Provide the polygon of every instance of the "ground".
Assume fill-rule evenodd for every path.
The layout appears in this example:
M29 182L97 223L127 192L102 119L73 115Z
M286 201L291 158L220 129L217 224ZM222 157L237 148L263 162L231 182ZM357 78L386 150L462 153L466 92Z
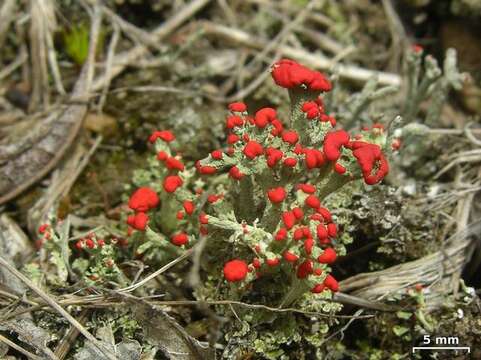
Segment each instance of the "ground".
M0 244L3 249L0 266L0 358L94 359L115 357L125 359L314 359L406 359L427 333L432 337L459 337L459 346L471 346L471 358L479 357L480 309L479 184L480 180L481 46L478 39L481 2L472 0L414 1L251 0L247 1L173 0L48 1L25 3L6 0L0 5ZM275 272L242 287L230 286L222 276L223 263L232 256L251 256L229 229L218 230L200 252L174 247L167 240L172 224L127 236L128 200L135 188L146 184L161 189L159 168L149 136L156 130L171 130L176 136L175 146L187 168L186 177L195 177L194 163L225 144L225 121L229 102L244 101L251 115L264 106L275 107L285 118L289 112L289 96L271 80L271 65L286 57L325 73L334 86L324 97L325 110L353 135L380 122L388 139L402 133L401 149L389 154L390 174L377 186L366 186L362 181L350 183L323 201L338 225L337 258L331 272L340 282L340 294L305 295L287 308L278 303L287 291L285 274ZM220 192L229 190L226 174L193 182L191 187ZM416 358L465 359L465 353L439 352L437 356L422 351ZM233 205L217 212L241 211L243 201L227 196ZM94 247L75 247L91 238ZM48 223L48 237L38 228ZM89 82L88 68L93 69L93 82Z

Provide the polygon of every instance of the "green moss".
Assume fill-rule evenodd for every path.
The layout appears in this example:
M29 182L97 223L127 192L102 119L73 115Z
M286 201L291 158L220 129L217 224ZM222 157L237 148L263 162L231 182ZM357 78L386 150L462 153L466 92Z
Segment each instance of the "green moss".
M72 26L70 29L63 32L63 41L65 49L66 54L79 66L83 64L86 60L88 55L90 26L86 23L82 23ZM104 43L105 33L101 31L98 41L98 49L102 49Z

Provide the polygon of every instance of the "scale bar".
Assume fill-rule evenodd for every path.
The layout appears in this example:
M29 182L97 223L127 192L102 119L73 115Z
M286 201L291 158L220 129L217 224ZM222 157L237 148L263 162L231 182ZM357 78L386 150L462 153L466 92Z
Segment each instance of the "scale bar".
M438 346L434 347L413 347L412 351L414 354L416 350L467 350L468 353L470 353L470 347L443 347Z

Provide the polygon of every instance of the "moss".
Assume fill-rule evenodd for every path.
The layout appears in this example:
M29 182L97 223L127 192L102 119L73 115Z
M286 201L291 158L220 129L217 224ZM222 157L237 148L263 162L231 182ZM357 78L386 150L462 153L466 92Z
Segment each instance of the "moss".
M125 189L123 184L130 182L134 168L140 163L144 161L143 156L131 150L123 149L105 150L99 149L69 194L68 207L73 208L78 208L77 212L83 215L95 215L102 211L108 211L121 203L122 199L122 195Z
M481 301L478 296L474 297L466 295L462 295L462 297L456 301L455 305L436 312L431 316L438 318L439 326L433 336L437 335L442 336L459 336L459 346L471 346L471 358L476 359L481 358ZM461 360L466 358L464 354L450 354L440 354L439 359L446 359Z
M256 359L265 359L272 360L283 359L285 360L323 358L321 357L316 357L319 352L319 346L323 344L325 335L328 330L328 325L323 320L315 319L308 319L302 315L298 315L286 313L277 315L272 321L258 325L237 324L237 331L233 330L228 338L228 345L222 356L227 359L238 359L249 355ZM258 317L258 311L251 313L250 317L243 317L244 321L251 322L253 319Z

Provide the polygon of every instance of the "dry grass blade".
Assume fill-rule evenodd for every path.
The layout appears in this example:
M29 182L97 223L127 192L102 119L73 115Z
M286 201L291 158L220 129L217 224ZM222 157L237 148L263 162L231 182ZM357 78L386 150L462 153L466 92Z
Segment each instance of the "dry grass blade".
M106 102L112 76L111 77L112 66L115 54L116 49L120 36L120 30L118 25L114 22L113 30L113 34L110 43L108 47L107 56L105 67L105 74L106 80L104 88L103 87L102 92L97 108L100 113L101 112Z
M54 44L53 35L55 29L52 21L49 26L45 26L44 30L45 32L44 36L49 66L50 66L51 72L57 92L62 95L66 94L62 81L61 75L57 60L57 56ZM44 12L49 11L45 7L41 7ZM45 19L49 14L44 14Z
M152 41L156 41L159 42L173 31L185 21L194 15L210 2L212 0L194 0L176 13L160 26L151 32L150 34ZM112 68L109 74L102 75L95 79L92 90L97 91L101 89L113 78L121 73L128 65L137 61L148 52L148 48L143 45L137 45L130 50L115 56Z
M4 343L13 349L21 353L27 357L27 358L35 360L43 360L43 358L36 355L24 349L7 338L0 334L0 341Z
M426 285L432 285L431 291L426 294L428 307L432 309L436 308L440 305L439 292L446 293L455 292L459 283L452 278L459 275L466 263L469 254L468 249L471 244L469 236L481 232L481 220L469 225L464 229L458 229L458 232L446 241L446 248L417 260L405 263L377 272L359 274L342 281L340 285L344 291L364 299L378 299L406 289L418 283ZM466 207L473 195L467 195L465 202L461 201L459 206L464 210L459 216L459 221L462 225L466 212L470 207Z
M60 360L64 359L70 350L76 339L80 333L76 327L72 326L58 344L55 350L55 354ZM92 310L86 309L81 314L79 318L79 323L84 323L88 318Z
M280 1L262 0L247 0L246 2L270 7L281 10L281 11L286 12L292 13L297 11L298 7L292 5L292 3ZM311 12L308 16L309 19L315 22L324 27L331 27L335 25L335 21L329 17L319 12Z
M74 184L80 175L89 163L89 161L102 141L102 136L98 136L95 140L90 149L85 148L80 142L76 144L68 160L53 174L51 183L45 192L28 211L28 226L31 233L34 234L40 222L44 221L54 205L63 197L67 195Z
M354 305L362 308L388 312L397 311L401 309L396 306L392 306L381 303L376 301L368 300L350 295L340 292L334 294L333 300L345 304Z
M261 72L259 76L247 86L225 100L226 102L230 102L245 98L261 85L269 75L269 69L272 63L273 63L281 58L282 51L281 49L284 45L287 39L296 28L301 26L309 12L311 12L315 6L319 4L322 0L314 0L309 2L303 10L291 21L286 24L277 36L267 43L261 51L256 54L254 58L248 66L251 67L261 59L263 59L271 50L275 50L274 55L265 70Z
M113 360L117 360L116 356L109 350L104 348L100 342L84 327L55 301L51 297L38 287L24 275L16 269L10 264L4 258L0 256L0 265L4 267L8 270L15 276L21 280L27 286L41 298L51 307L55 310L61 315L70 323L76 328L104 354L108 359Z
M124 20L108 7L105 6L101 8L105 13L112 21L114 25L114 31L121 30L136 43L141 42L155 49L160 50L159 41L153 36L149 33ZM107 73L106 75L107 79L109 76Z
M262 49L267 45L267 41L254 36L242 30L228 27L210 22L203 22L203 29L208 34L221 37L245 46L257 49ZM340 77L351 80L361 82L365 82L377 75L379 85L385 85L400 86L401 82L400 76L396 74L370 70L350 65L344 65L338 64L336 66ZM299 61L309 66L322 70L330 70L334 64L332 60L321 56L318 54L312 54L304 50L285 45L278 47L282 55Z
M471 122L467 124L464 129L464 132L466 136L471 143L476 146L481 146L481 140L476 138L473 133L475 132L475 130L470 128L472 127L470 126L475 125ZM478 135L481 130L481 129L475 129L478 131Z
M131 292L137 289L169 269L178 263L189 257L194 251L195 247L187 250L180 256L148 276L142 280L136 283L124 288L118 290L118 292L123 293Z
M17 4L17 0L5 0L2 5L0 9L0 49L2 48L7 35L7 33L11 23L14 19L14 15L16 10Z
M105 349L97 339L74 318L47 294L11 265L2 257L0 257L0 264L12 273L16 277L24 283L50 306L75 327L110 360L117 360L116 356L109 349ZM97 41L100 30L101 19L102 17L99 5L97 4L94 8L94 12L92 20L91 33L88 56L87 61L82 71L82 75L76 85L77 90L74 94L79 100L84 101L89 89L94 73L93 65L94 63L95 51L97 47Z
M15 71L16 69L24 64L28 57L26 53L22 52L20 52L20 53L14 61L8 65L3 68L0 72L0 80L4 79L5 78Z
M431 134L440 135L462 135L467 132L465 131L467 130L456 129L432 128L427 131ZM474 134L481 135L481 129L469 129L469 133L472 135Z
M182 300L160 301L153 300L148 297L136 297L129 295L129 299L138 299L138 301L147 301L154 306L165 306L169 307L176 306L200 306L198 304L222 306L232 306L234 305L247 308L264 310L279 313L296 313L308 316L315 316L327 318L352 319L353 315L330 315L320 312L306 311L301 309L290 307L282 308L269 306L261 304L254 304L232 300L207 300L203 301L193 300ZM119 307L124 306L125 292L119 294L114 292L111 296L103 295L71 296L57 301L61 306L78 306L95 309L104 308ZM367 309L389 312L399 310L395 307L384 304L374 301L370 301L342 293L341 293L332 301L338 301L345 304L355 305ZM40 310L46 308L48 305L42 303L42 299L35 299L35 302L28 300L19 299L8 295L3 295L14 300L21 300L33 306L29 308L22 309L13 313L9 313L2 317L2 322L12 318L26 313ZM375 315L365 315L364 318L370 318Z
M0 204L7 202L20 194L45 176L56 166L75 139L87 110L87 102L89 98L89 92L92 81L94 70L95 53L100 32L101 12L92 20L89 49L87 60L75 85L71 97L71 104L63 107L57 111L53 111L38 126L33 128L19 141L6 145L0 144L0 170ZM18 143L28 144L22 149ZM42 133L48 127L47 135Z
M40 0L36 1L30 1L30 25L29 34L31 47L30 58L32 69L32 92L29 106L29 110L36 110L41 104L44 110L48 108L50 100L50 95L47 60L48 56L47 51L47 42L46 35L54 20L54 2L50 0Z

